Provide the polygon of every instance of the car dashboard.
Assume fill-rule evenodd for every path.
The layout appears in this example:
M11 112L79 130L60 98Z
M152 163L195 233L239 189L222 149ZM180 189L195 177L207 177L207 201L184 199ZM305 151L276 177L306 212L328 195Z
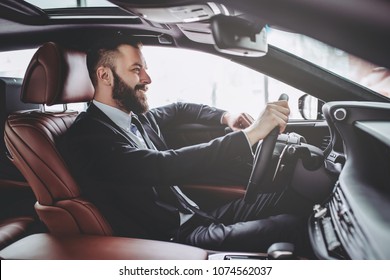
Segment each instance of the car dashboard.
M314 206L313 213L309 221L309 233L312 246L317 257L321 259L390 259L390 137L390 104L374 102L331 102L324 105L323 111L331 132L332 140L327 152L325 164L329 172L340 172L339 176L331 195L325 202Z

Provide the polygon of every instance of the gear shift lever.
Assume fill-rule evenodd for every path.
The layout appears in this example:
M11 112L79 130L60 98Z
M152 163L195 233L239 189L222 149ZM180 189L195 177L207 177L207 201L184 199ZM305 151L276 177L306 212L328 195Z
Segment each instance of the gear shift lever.
M281 242L279 243L275 243L271 245L267 251L267 252L269 259L277 260L281 260L294 259L294 245L291 243Z

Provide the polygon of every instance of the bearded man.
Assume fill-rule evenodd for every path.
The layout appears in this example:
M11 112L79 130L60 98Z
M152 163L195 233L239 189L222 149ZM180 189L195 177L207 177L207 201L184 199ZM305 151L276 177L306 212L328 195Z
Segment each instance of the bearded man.
M151 79L147 72L147 65L141 51L142 45L131 36L116 35L111 38L105 38L91 47L87 55L87 66L95 91L94 98L86 112L82 112L58 144L60 151L68 164L85 197L94 203L111 225L116 235L178 242L215 250L264 251L274 242L292 242L299 247L302 243L302 225L300 217L286 213L277 204L282 194L260 194L256 202L249 208L240 198L210 212L203 211L180 190L180 185L201 182L214 182L221 178L237 174L236 182L247 183L250 173L250 165L253 161L252 146L265 137L277 125L283 133L288 120L289 110L287 101L279 101L268 104L256 121L246 114L233 115L228 112L204 105L179 103L149 110L146 95ZM186 123L228 126L234 131L210 142L174 150L168 147L162 135L169 126ZM172 75L180 69L169 69ZM200 72L197 78L201 82L202 77Z

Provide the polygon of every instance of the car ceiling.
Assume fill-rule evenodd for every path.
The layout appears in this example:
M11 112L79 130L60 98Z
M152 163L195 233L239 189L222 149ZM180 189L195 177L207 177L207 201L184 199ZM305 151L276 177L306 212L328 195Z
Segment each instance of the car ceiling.
M213 3L222 4L229 9L245 14L245 18L255 18L260 22L307 35L383 66L390 68L390 40L385 39L390 33L390 2L386 0L314 0L214 0ZM108 22L107 19L92 19L86 20L74 19L50 20L45 12L21 0L1 0L0 13L1 18L0 38L3 38L1 48L7 48L7 41L11 45L27 43L34 36L29 36L24 40L14 36L33 34L38 35L36 42L40 39L40 34L52 32L54 36L57 31L66 29L77 34L77 29L91 27L98 29ZM123 8L121 12L123 18L110 19L111 26L124 27L135 32L143 30L150 34L159 34L163 33L173 37L179 43L185 37L176 24L155 23L136 17L130 17L136 8L158 8L207 3L211 1L171 0L167 1L139 0L111 0L111 2ZM104 11L117 13L118 9L106 8ZM67 28L61 23L68 24Z
M215 0L231 9L244 13L246 18L255 18L264 23L304 34L378 64L390 68L390 40L386 39L390 32L390 1L386 0L315 0L234 0ZM129 10L134 7L158 7L162 5L160 1L139 1L113 0L113 2ZM172 1L164 1L164 5L174 5L205 2L210 1L186 1L174 0Z
M379 65L390 66L390 41L386 39L390 32L390 1L386 0L318 0L314 1L310 0L277 0L272 1L260 0L256 1L244 0L238 1L227 1L234 8L240 6L243 11L250 14L254 11L266 22L272 25L280 26L309 36L371 61Z
M87 48L93 38L101 36L106 32L119 31L142 37L142 42L146 45L168 45L216 53L214 46L208 41L211 35L207 19L199 22L173 22L161 20L162 14L171 8L186 5L209 5L210 1L176 0L161 1L139 0L108 0L119 7L61 9L42 10L22 0L0 0L0 50L10 50L20 48L36 47L47 41L56 41L65 45L81 49ZM214 0L212 5L217 5L221 13L239 16L254 20L259 23L307 35L361 57L376 64L390 68L390 43L384 36L390 33L390 2L383 0L315 0ZM276 49L271 47L268 55L258 60L230 56L229 58L292 85L301 90L310 92L314 95L327 101L334 100L349 100L353 95L355 100L383 101L383 97L376 94L366 94L366 90L337 77L323 79L330 74L296 60L291 60ZM154 21L149 17L140 16L140 11L146 11L148 16L154 14L148 10L158 10L157 16L160 20ZM202 37L203 43L196 42L197 36L188 36L192 29ZM106 17L96 17L97 14Z

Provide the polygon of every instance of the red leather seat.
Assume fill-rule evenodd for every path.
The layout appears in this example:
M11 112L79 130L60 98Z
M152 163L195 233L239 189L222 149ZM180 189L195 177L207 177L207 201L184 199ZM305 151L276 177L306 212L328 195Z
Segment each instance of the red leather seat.
M24 217L18 217L8 218L0 221L0 249L1 249L14 242L18 240L26 235L29 228L34 221L35 220L31 217L27 216L22 216Z
M18 170L8 159L4 139L0 137L0 249L37 230L37 226L35 216L35 212L33 207L34 203L34 196L31 189ZM2 136L4 133L4 127L7 116L11 111L25 109L30 109L37 105L25 104L19 101L20 97L20 91L22 82L19 78L0 77L0 129Z
M47 112L43 110L28 110L10 114L5 124L5 141L14 163L22 173L33 190L37 200L35 208L41 221L45 224L51 233L62 234L77 234L112 235L112 229L93 204L83 199L77 184L71 175L55 144L57 138L67 131L77 116L79 112L67 110L63 112ZM86 64L86 55L79 51L67 49L51 42L45 44L37 50L28 67L23 82L21 94L21 100L26 103L46 105L63 104L78 102L87 102L93 98L93 87L88 75Z
M28 236L14 243L0 251L0 259L44 260L146 260L204 260L208 258L208 253L202 249L186 245L174 243L150 240L139 239L120 237L82 235L62 236L42 233Z

